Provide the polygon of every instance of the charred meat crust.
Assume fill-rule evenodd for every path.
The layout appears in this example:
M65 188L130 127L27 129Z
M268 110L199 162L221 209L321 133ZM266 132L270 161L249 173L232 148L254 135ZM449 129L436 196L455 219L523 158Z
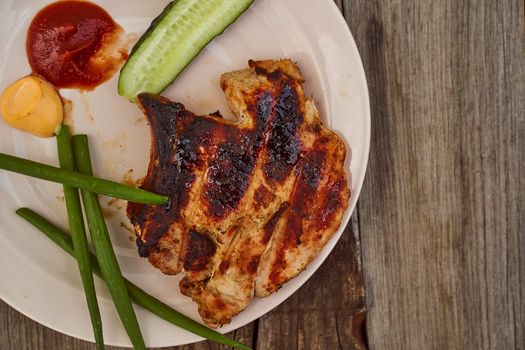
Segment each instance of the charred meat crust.
M196 116L180 104L156 95L140 94L138 101L150 124L152 141L148 172L142 183L143 188L170 196L169 206L149 206L128 202L127 214L135 228L140 256L148 256L152 264L166 273L173 274L183 270L185 275L180 284L181 292L191 297L198 305L200 314L208 325L215 326L227 323L248 304L254 295L265 296L302 271L339 227L350 194L344 169L345 146L337 136L323 126L313 103L305 97L301 85L303 78L297 66L289 60L249 61L249 69L223 74L220 85L237 120L229 121L216 112L206 116Z
M216 246L215 244L206 233L199 233L189 229L189 239L188 244L186 247L184 262L184 269L187 271L197 272L205 270L209 267L212 262L212 259L216 251Z

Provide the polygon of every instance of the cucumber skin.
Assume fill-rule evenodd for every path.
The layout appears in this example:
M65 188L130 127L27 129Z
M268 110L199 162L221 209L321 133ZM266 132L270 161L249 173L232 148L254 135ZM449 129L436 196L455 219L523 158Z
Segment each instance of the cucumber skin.
M213 37L199 50L196 53L186 64L180 71L180 72L173 77L169 83L164 86L158 91L139 91L136 95L131 97L124 94L124 88L121 83L122 80L120 78L129 61L132 56L147 38L149 38L152 33L177 2L179 0L172 0L163 10L151 23L146 31L132 48L128 57L128 59L121 69L120 72L118 84L118 94L127 98L132 102L136 102L138 94L146 92L148 93L159 94L167 88L179 75L183 73L186 68L202 51L206 46L218 36L219 36L243 14L251 5L256 0L251 0L246 3L246 7L240 11L238 15L229 23L225 26L223 30Z
M162 20L169 12L171 10L178 0L174 0L169 3L168 4L157 17L153 19L153 20L146 31L133 46L128 57L128 61L135 52L140 46L152 33L157 26ZM121 69L121 73L127 63L127 60L126 63Z

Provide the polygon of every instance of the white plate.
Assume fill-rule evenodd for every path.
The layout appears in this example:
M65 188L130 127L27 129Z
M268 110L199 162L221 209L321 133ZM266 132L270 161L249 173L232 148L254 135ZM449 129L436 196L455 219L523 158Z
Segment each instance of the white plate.
M332 0L258 0L226 32L211 43L164 94L185 104L188 109L198 113L208 113L218 109L224 114L229 115L218 81L221 73L246 67L248 59L260 59L288 57L297 61L306 79L306 92L316 98L324 123L343 137L348 147L347 165L352 175L352 199L339 231L303 273L289 282L277 293L263 299L256 299L228 325L219 330L225 332L241 327L266 313L290 296L314 273L335 245L347 223L355 206L364 178L369 150L370 124L368 93L363 67L352 36L344 20ZM37 321L60 332L93 342L93 336L81 283L75 262L51 241L14 214L15 209L26 205L65 228L67 221L59 185L0 171L0 236L2 276L0 280L0 297L17 310ZM117 95L116 76L92 92L82 94L74 90L61 90L62 95L73 100L74 132L89 134L96 175L120 181L129 169L133 169L132 179L145 175L149 157L149 131L141 112L132 104ZM138 257L135 244L120 223L128 223L123 211L110 210L114 214L108 221L118 258L125 276L159 299L195 319L200 320L194 302L179 293L178 285L179 277L165 276ZM0 5L0 46L3 50L0 60L0 89L31 71L25 54L25 37L28 25L35 13L49 1L21 0L3 0ZM118 0L96 1L129 33L142 33L168 1ZM13 130L0 121L0 152L26 157L50 164L57 164L55 140L38 138ZM138 318L148 346L157 347L179 345L202 339L176 327L137 307ZM130 346L129 341L119 321L103 284L98 282L105 340L109 345Z

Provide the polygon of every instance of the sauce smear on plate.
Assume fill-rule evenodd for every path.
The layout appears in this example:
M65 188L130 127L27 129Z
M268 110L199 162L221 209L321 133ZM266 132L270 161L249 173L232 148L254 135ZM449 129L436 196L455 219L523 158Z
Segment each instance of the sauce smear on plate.
M127 51L116 47L123 31L104 9L92 3L84 1L59 1L44 7L34 18L29 27L26 44L28 59L34 73L41 76L58 88L77 88L90 90L110 78L112 75L127 58Z

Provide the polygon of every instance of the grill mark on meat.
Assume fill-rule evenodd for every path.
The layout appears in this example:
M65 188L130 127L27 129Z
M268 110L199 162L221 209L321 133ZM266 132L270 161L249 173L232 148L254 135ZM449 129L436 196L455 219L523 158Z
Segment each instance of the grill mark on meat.
M306 159L303 164L301 172L298 178L294 189L293 198L291 204L291 214L286 227L287 235L288 239L284 241L285 247L301 244L301 236L303 232L303 220L309 218L312 205L312 199L315 198L317 188L318 188L326 153L317 150L308 154Z
M255 255L250 261L247 266L248 273L253 274L255 274L257 271L259 264L261 256L259 255Z
M242 198L253 174L253 169L261 147L268 132L268 160L265 165L265 172L271 178L284 180L298 160L300 152L299 143L296 137L297 127L302 120L295 91L289 84L284 84L277 99L268 91L258 92L252 99L247 101L248 110L255 114L253 128L242 133L234 126L222 124L209 117L197 117L185 109L183 105L154 95L140 94L139 100L151 125L152 135L152 158L146 179L142 187L151 191L168 194L170 198L170 208L164 208L132 204L128 205L128 212L133 224L144 228L141 236L137 241L139 254L144 257L148 256L149 248L155 244L166 231L173 220L179 220L181 208L185 207L189 198L189 189L195 180L194 169L205 165L206 161L204 151L211 160L202 199L208 210L208 214L220 218L235 209ZM214 155L210 150L214 144L217 149Z
M141 187L160 193L166 193L165 189L178 184L178 175L173 170L170 158L172 154L172 146L176 136L177 121L181 118L186 118L184 106L179 103L174 103L164 98L145 94L138 97L151 126L152 140L150 163L147 173L153 175L146 178ZM148 235L166 231L172 223L171 219L174 209L171 197L169 206L148 206L136 203L128 203L127 212L133 225L143 227L148 223L147 228L141 237L137 237L136 241L140 257L148 256L151 245ZM159 239L160 237L155 237L155 241ZM151 220L154 216L156 220Z
M305 196L305 198L310 195L314 191L318 188L320 179L322 174L322 169L326 155L326 152L322 151L314 151L309 153L304 163L301 175L298 180L299 182L299 186L298 190L309 192L306 194L299 192L299 197L296 201L301 200L300 196ZM296 197L298 194L295 194Z
M271 94L265 92L256 94L254 100L248 102L248 110L255 114L255 126L250 130L240 134L238 128L230 126L223 126L224 138L227 142L218 144L216 153L209 166L203 200L207 204L208 214L220 218L235 209L241 200L250 181L258 154L264 139L264 135L267 131L267 123L275 103Z
M299 125L302 123L303 119L299 106L299 99L294 88L290 85L292 81L286 81L282 86L276 106L272 124L272 128L267 145L268 153L268 158L262 168L267 179L278 182L281 182L285 180L299 160L301 153L301 145L297 135Z
M324 195L321 207L321 212L319 216L319 220L315 221L317 230L326 229L333 221L333 219L338 209L342 206L341 200L340 193L346 190L346 180L340 177L334 183L329 186L328 191Z
M252 151L248 145L240 145L239 143L228 142L219 145L215 156L210 165L207 177L207 181L204 193L208 204L208 213L217 217L222 217L228 212L236 208L248 185L255 161Z
M292 247L300 245L303 232L303 221L310 216L310 207L320 181L320 178L325 159L325 153L322 149L310 152L304 160L295 184L289 209L285 218L284 238L278 251L277 256L273 264L269 278L273 285L280 285L282 266L285 266L285 252Z
M148 172L154 175L146 178L141 187L146 188L151 188L156 179L156 172L151 171L156 167L163 166L171 153L170 148L172 147L170 143L165 141L166 138L172 140L175 136L177 118L182 109L180 104L172 102L162 98L155 100L146 98L141 105L144 112L148 118L151 125L152 143L150 161ZM149 207L142 204L134 203L129 203L127 210L129 216L133 218L132 223L134 224L143 225L147 217ZM165 118L152 118L149 116L155 116L157 115L165 115Z
M194 169L203 165L201 145L206 143L213 126L209 119L197 118L186 110L182 104L172 102L162 97L148 94L140 94L138 98L151 126L152 138L152 152L147 176L141 187L159 193L167 194L171 197L169 207L155 206L147 206L135 203L129 203L127 211L133 225L146 228L140 237L136 240L140 256L145 257L149 255L149 250L168 229L172 222L180 218L180 209L186 205L189 199L187 190L195 180Z
M248 103L248 110L255 113L257 117L257 127L263 129L266 123L270 117L272 113L273 109L275 105L274 100L274 96L268 92L263 91L256 94L257 98L256 99L256 103ZM253 108L255 105L255 109Z
M189 241L185 251L184 264L184 269L187 271L191 271L195 272L202 271L208 268L216 251L216 246L206 233L200 233L190 229L189 234Z
M146 244L142 241L141 237L137 237L135 241L137 246L138 252L140 257L147 257L149 254L149 250L150 246Z
M262 75L266 76L268 80L273 81L277 81L281 78L282 74L282 72L278 70L275 70L271 72L261 67L257 66L254 67L256 68L254 68L257 75Z
M276 195L272 192L264 185L261 185L255 190L254 195L254 207L257 211L258 210L262 208L265 208L276 199Z
M222 275L223 274L226 272L230 265L228 260L224 260L220 263L219 267L219 271Z
M281 205L281 207L277 210L269 221L264 225L263 230L264 234L262 238L262 243L266 245L269 241L274 231L278 221L279 221L282 215L288 206L287 202L286 204Z

